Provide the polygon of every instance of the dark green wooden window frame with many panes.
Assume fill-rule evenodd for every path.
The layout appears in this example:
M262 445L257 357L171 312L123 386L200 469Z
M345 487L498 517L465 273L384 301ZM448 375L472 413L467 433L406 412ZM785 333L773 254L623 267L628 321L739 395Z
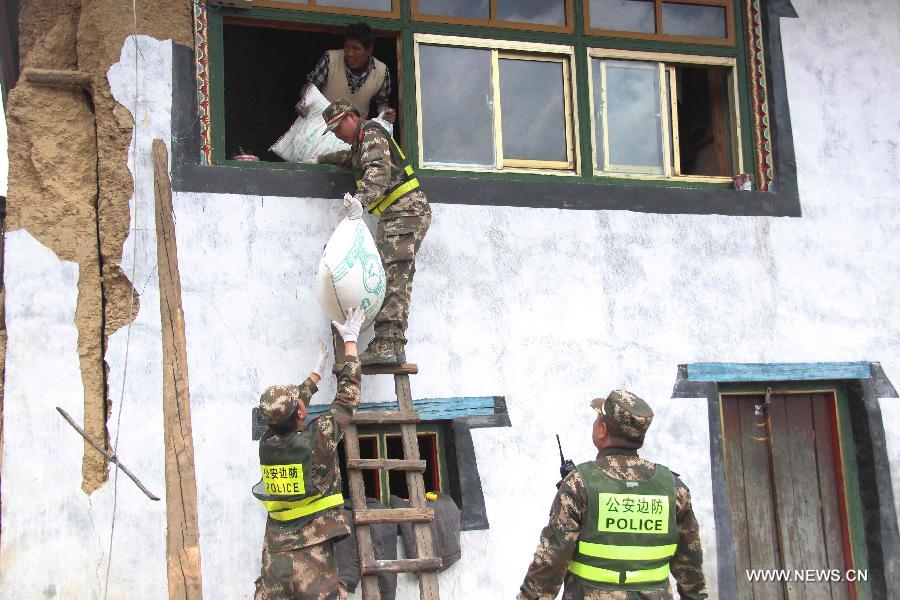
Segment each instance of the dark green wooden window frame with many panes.
M333 166L274 162L245 163L226 157L224 31L227 24L337 32L345 25L365 19L377 33L396 36L397 64L393 79L398 98L399 139L429 193L462 192L466 182L496 182L493 192L485 188L485 202L432 198L436 201L489 204L516 182L531 182L543 197L558 191L560 208L593 208L578 205L578 197L625 187L632 189L732 190L732 177L748 172L754 180L754 189L773 191L770 139L760 137L759 107L747 39L755 29L747 27L749 7L761 0L560 0L559 15L536 18L530 23L515 22L509 15L509 0L483 0L482 12L451 11L454 3L429 0L312 0L303 2L255 0L252 8L195 8L199 38L206 42L199 56L201 121L206 114L208 125L201 141L201 164L338 175ZM614 5L637 6L653 17L645 24L597 17L599 10ZM703 26L669 16L681 6L688 16L707 10L719 20ZM437 77L431 65L455 66L460 74ZM763 201L759 208L743 208L736 214L771 213ZM532 79L548 82L527 94L520 93ZM468 86L442 88L464 76ZM691 133L708 138L689 147ZM203 72L208 76L208 94L204 100ZM466 54L465 69L453 56ZM687 119L696 131L683 126ZM721 212L698 209L684 212Z

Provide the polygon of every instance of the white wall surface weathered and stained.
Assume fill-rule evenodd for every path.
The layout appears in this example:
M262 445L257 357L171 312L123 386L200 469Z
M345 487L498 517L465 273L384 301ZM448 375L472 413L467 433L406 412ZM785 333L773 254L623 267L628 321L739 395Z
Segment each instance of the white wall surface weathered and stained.
M491 529L462 534L463 558L439 577L443 599L514 598L545 522L559 472L554 433L560 433L567 455L579 462L592 457L589 399L623 386L649 400L658 412L646 455L666 462L690 486L708 550L714 539L706 400L670 398L679 362L779 362L880 361L889 379L900 383L900 222L900 125L895 108L900 82L900 44L894 0L872 0L864 13L847 3L794 0L801 19L781 21L803 213L802 219L674 215L434 204L434 222L419 254L407 355L421 370L412 380L413 397L505 395L513 427L472 432ZM338 219L338 200L176 193L174 199L187 338L198 488L204 594L210 598L250 598L259 568L264 512L248 491L259 476L255 444L250 438L250 411L267 385L302 381L315 362L317 340L328 336L328 325L312 294L320 252ZM81 395L73 322L76 273L23 233L7 237L6 276L8 331L0 597L100 597L109 549L112 484L85 498L80 486L81 441L51 410L58 403L79 419ZM171 44L140 37L135 176L137 217L122 265L141 293L141 309L130 333L119 331L110 341L111 434L120 433L118 454L159 496L164 491L159 316L149 150L152 137L170 138ZM165 598L165 506L148 500L120 476L109 597ZM134 45L129 39L109 76L117 100L135 112ZM389 377L365 377L364 402L393 398ZM882 404L886 430L896 458L897 411ZM398 599L418 598L411 576L402 576ZM128 364L121 426L117 424L127 338ZM313 402L329 402L335 387L329 379ZM65 568L43 569L48 554ZM715 590L714 554L706 569Z
M701 523L701 538L704 554L704 566L707 576L711 578L711 598L716 597L717 581L711 576L717 572L717 555L716 528L713 516L713 489L710 445L708 398L678 398L663 402L654 402L654 418L650 428L653 434L646 439L640 455L649 460L671 466L671 470L677 473L690 489L693 508Z
M4 597L68 597L96 595L97 580L84 577L93 570L96 555L108 530L103 527L103 515L109 511L106 489L90 498L80 491L83 441L56 412L56 405L64 409L78 422L82 421L82 389L76 345L77 333L74 321L78 274L77 264L60 262L53 253L25 232L8 233L5 240L7 257L28 257L28 261L8 260L5 269L6 315L9 326L6 386L4 402L4 455L2 490L3 533L0 561ZM53 571L38 568L39 564L67 565L75 577L57 577Z

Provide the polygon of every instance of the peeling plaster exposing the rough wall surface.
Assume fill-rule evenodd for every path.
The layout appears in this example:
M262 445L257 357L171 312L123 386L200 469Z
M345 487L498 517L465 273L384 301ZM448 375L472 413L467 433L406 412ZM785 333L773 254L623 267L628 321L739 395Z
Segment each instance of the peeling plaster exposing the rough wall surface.
M22 67L85 71L91 76L92 92L42 87L20 81L10 93L8 104L10 171L7 230L26 229L63 259L79 263L79 294L75 320L79 333L77 346L84 387L85 429L94 439L107 441L106 421L110 413L105 356L108 336L131 321L138 308L138 297L119 265L130 221L128 201L133 185L126 163L132 121L130 116L112 97L105 72L118 60L122 42L135 26L131 3L114 0L34 0L22 2L20 17L20 61ZM190 5L157 1L136 3L138 30L183 41L190 40ZM107 461L84 444L83 489L91 493L107 480Z
M92 107L89 98L80 90L36 87L23 82L10 92L8 106L10 166L7 230L27 229L61 258L79 264L78 300L75 317L79 332L77 346L84 388L85 431L92 437L106 443L105 419L106 397L103 357L103 301L97 225L97 144ZM45 68L74 69L77 62L75 54L77 11L59 11L52 25L22 47L22 65ZM85 443L83 471L85 491L94 491L106 478L106 461ZM23 19L30 14L26 6L23 10ZM23 37L28 40L28 31L23 29Z

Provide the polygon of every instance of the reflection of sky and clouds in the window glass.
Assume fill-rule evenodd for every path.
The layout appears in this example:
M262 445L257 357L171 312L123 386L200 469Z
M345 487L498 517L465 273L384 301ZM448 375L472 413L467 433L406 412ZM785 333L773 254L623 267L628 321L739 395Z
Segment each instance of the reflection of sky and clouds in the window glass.
M651 33L655 33L655 4L653 0L590 0L589 9L591 28L621 31Z
M489 20L489 0L418 0L418 12L422 14L453 17L457 17Z
M352 8L382 11L392 11L391 0L316 0L316 5Z
M558 62L500 59L500 89L503 136L503 158L533 160L556 161L566 162L567 158L565 134L566 128L563 88L563 64Z
M426 164L447 164L493 166L496 162L494 157L491 54L489 50L428 45L419 46L422 113L423 158Z
M497 19L504 21L565 26L565 7L564 0L497 0Z
M657 65L618 61L606 61L607 123L610 155L609 164L654 167L662 170L662 152L661 147L659 73ZM594 77L600 77L600 60L594 60ZM602 137L602 121L598 121L598 144Z
M726 23L726 12L724 7L720 7L670 3L663 3L663 33L671 35L680 35L696 37L727 38Z

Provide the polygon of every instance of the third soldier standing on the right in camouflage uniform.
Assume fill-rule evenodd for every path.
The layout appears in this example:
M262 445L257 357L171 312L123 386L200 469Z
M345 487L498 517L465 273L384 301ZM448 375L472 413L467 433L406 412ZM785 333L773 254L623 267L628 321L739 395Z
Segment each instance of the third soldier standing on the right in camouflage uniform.
M595 460L578 465L561 483L551 509L549 524L541 532L541 540L516 600L550 600L555 599L565 576L563 600L672 600L669 572L674 576L681 600L697 600L707 598L698 523L692 509L689 490L678 476L663 466L642 459L637 455L653 417L653 411L642 399L625 390L613 390L606 399L596 398L590 404L598 414L593 426L592 439L599 452Z
M321 113L328 127L339 139L351 145L350 149L320 156L318 161L352 168L357 181L357 191L352 195L344 194L344 209L349 218L360 218L363 208L380 219L375 239L384 267L386 279L386 290L383 305L374 322L375 336L360 357L361 365L386 364L400 364L405 362L405 332L407 328L413 277L415 273L415 256L431 222L431 211L427 198L403 153L388 131L376 121L362 119L348 99L337 99Z

